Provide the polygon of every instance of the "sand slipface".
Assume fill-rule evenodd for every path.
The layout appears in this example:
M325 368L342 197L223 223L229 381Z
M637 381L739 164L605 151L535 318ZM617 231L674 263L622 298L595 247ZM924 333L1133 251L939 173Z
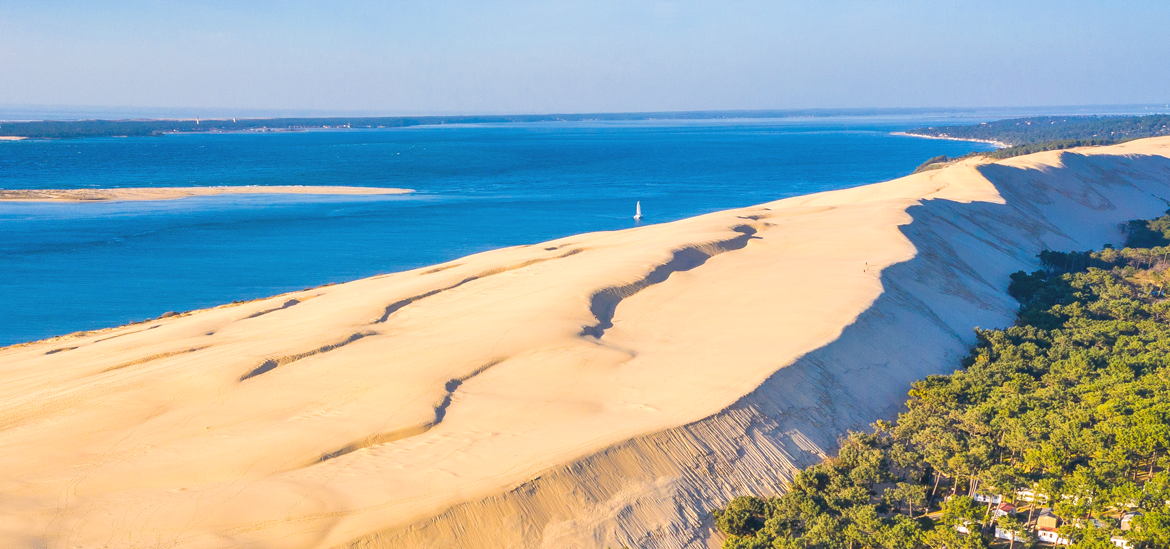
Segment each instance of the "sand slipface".
M251 186L168 187L97 188L93 189L62 189L0 190L0 201L21 202L65 202L146 201L171 200L190 197L205 196L249 194L298 194L321 195L388 195L413 193L411 189L368 187L336 186Z
M1040 249L1087 249L1120 242L1119 221L1161 214L1170 191L1170 137L1098 149L1049 152L988 164L972 161L875 185L805 196L668 223L487 252L433 267L0 350L0 494L0 539L26 547L605 547L703 547L717 544L707 511L739 493L777 493L794 471L832 452L839 434L895 414L912 379L952 370L973 340L972 328L1009 325L1017 305L1005 294L1009 272L1033 268Z

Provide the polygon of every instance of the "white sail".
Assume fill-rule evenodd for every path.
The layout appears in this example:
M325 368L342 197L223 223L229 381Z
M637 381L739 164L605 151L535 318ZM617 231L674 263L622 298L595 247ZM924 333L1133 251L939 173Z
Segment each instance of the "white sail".
M636 204L636 212L634 218L635 220L639 220L642 218L642 214L640 205L640 201L639 200Z

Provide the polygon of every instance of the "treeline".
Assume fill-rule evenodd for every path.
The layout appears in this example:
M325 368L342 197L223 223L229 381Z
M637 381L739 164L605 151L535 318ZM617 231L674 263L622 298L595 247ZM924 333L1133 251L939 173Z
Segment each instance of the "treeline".
M1100 146L1112 144L1117 142L1107 139L1073 139L1067 140L1040 142L1003 148L992 151L982 152L982 156L995 159L1002 159L1051 150L1060 150L1077 147L1092 146Z
M1157 115L1143 116L1050 116L1009 119L973 125L917 128L906 132L913 135L994 141L1004 143L1011 146L1068 141L1086 141L1111 142L1166 135L1170 135L1170 115Z
M1119 141L1096 139L1076 139L1026 144L1002 148L991 151L977 151L954 157L943 155L933 157L924 162L915 169L913 173L941 168L950 163L973 157L984 157L999 160L1034 153L1055 150L1062 150L1077 147L1110 145L1118 143Z
M1140 138L1170 135L1170 115L1135 116L1037 117L1002 120L974 125L918 128L904 132L911 135L992 141L1009 145L993 151L974 152L955 157L939 156L928 159L916 168L914 173L940 168L950 163L973 157L984 157L998 160L1045 151L1067 149L1076 147L1109 145Z
M1161 285L1168 271L1170 215L1156 220L1130 222L1128 247L1094 252L1041 254L1044 271L1012 274L1009 292L1022 303L1016 326L1002 330L977 330L977 345L954 374L928 377L913 384L905 410L894 423L877 422L872 433L849 433L836 457L799 472L782 497L740 497L713 513L717 527L727 535L724 549L853 548L983 548L1003 537L1002 546L1037 546L1039 532L1076 548L1111 549L1122 543L1133 549L1170 548L1170 347L1170 300L1162 298ZM1038 527L1041 510L1060 526L1045 530ZM988 497L1021 504L1021 508L993 507Z
M930 109L795 109L789 110L715 111L517 115L430 116L410 117L378 117L274 118L258 119L236 118L189 120L103 120L0 122L0 136L41 139L60 138L147 136L178 132L285 131L304 129L343 128L391 128L427 125L563 121L623 121L669 119L726 119L923 114L934 112Z

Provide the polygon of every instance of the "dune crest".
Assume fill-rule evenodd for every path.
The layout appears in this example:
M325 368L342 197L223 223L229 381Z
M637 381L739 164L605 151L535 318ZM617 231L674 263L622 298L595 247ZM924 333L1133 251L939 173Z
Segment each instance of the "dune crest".
M1170 193L1170 138L1154 138L1106 148L1043 153L990 164L973 161L884 183L800 197L624 231L578 235L543 244L491 251L443 265L161 319L140 325L0 349L0 471L0 537L18 546L319 547L702 547L714 543L706 511L736 494L777 492L794 471L831 452L837 435L895 413L912 379L951 370L973 341L972 328L1010 324L1016 307L1005 291L1009 272L1033 267L1040 249L1086 249L1121 240L1117 222L1160 214Z

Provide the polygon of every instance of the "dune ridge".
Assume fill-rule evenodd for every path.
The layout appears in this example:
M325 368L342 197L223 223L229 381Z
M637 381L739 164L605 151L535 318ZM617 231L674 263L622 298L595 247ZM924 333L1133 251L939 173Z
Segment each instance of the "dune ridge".
M577 235L543 244L491 251L441 265L157 320L141 325L0 349L0 443L10 451L0 455L0 536L17 546L320 547L705 547L716 543L706 512L736 494L778 492L794 470L830 454L840 433L895 414L911 380L952 369L974 339L971 328L1010 324L1016 305L1005 293L1008 273L1034 267L1039 249L1086 249L1121 240L1117 222L1160 214L1170 193L1170 137L1089 150L1053 151L991 163L971 161L885 183L800 197L624 231Z
M334 186L304 186L288 185L276 186L248 185L243 186L171 187L139 187L117 188L0 190L0 201L19 202L61 202L74 203L120 201L148 201L171 200L190 197L205 196L250 194L299 194L322 195L361 195L365 196L380 195L406 194L414 192L412 189L372 187Z

